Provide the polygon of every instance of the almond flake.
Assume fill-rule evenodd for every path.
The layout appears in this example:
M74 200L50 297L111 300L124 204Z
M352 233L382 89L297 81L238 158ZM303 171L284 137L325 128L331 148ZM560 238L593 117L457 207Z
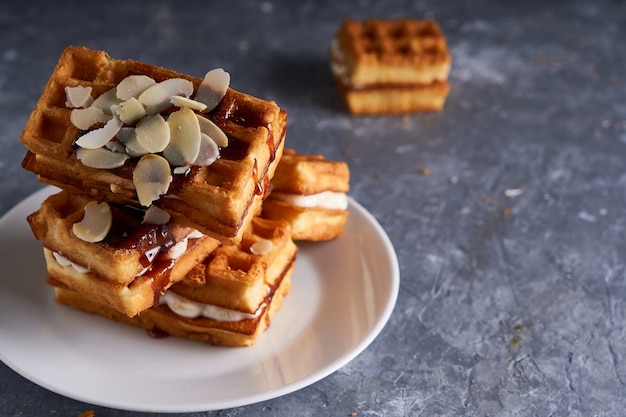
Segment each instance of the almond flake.
M76 140L77 145L83 148L90 149L95 149L100 148L107 144L110 140L114 138L123 125L122 121L115 117L114 117L106 123L102 128L92 130L83 135Z
M89 107L95 107L99 108L103 110L105 114L112 115L111 107L114 105L117 105L122 101L117 98L116 93L116 88L112 88L97 97Z
M86 107L90 105L93 100L91 96L92 88L90 87L77 86L75 87L65 87L66 99L65 106L71 108L77 108Z
M70 116L70 120L73 125L79 129L83 130L87 130L96 124L101 123L105 123L111 120L112 116L105 114L100 108L94 107L88 107L86 108L76 108L71 111Z
M223 148L228 146L228 138L226 135L217 125L207 118L196 114L199 123L201 132L205 134L210 137L218 146Z
M191 168L191 166L187 165L186 166L182 166L173 168L172 173L178 175L185 175L190 172Z
M81 240L92 243L99 242L105 238L111 228L112 222L112 213L109 205L105 202L101 202L91 201L85 205L83 218L80 222L74 223L72 229L74 234Z
M126 152L124 145L122 145L119 141L113 140L109 142L103 147L113 152L121 153L125 154ZM119 131L118 134L119 136Z
M273 247L273 244L271 240L263 239L260 240L255 242L250 246L250 252L255 255L264 255L272 251Z
M111 111L115 114L127 125L131 125L146 115L146 112L143 106L136 98L133 97L116 105L111 105Z
M219 158L220 154L217 144L207 135L201 132L201 136L199 152L197 157L194 161L192 165L197 166L209 166Z
M171 107L172 105L170 101L171 97L176 95L177 96L190 97L193 93L194 88L192 83L186 79L178 78L171 78L158 83L148 88L139 95L138 100L145 106L147 114L154 114L159 113Z
M111 169L121 167L129 157L126 153L114 152L105 148L92 149L78 148L76 151L76 156L78 160L80 160L83 165L93 168L102 169Z
M170 115L167 121L170 132L170 141L167 147L163 151L163 156L174 166L181 166L190 164L194 162L198 156L200 148L201 136L200 127L195 113L190 108L183 108Z
M116 95L118 99L125 101L132 98L136 98L144 91L148 88L156 84L155 80L145 75L129 75L121 81L118 84L116 88Z
M133 172L133 183L135 187L138 199L142 206L148 207L162 195L167 193L170 183L172 179L169 164L167 160L160 156L155 154L149 154L143 156L138 162Z
M523 189L519 188L517 189L505 189L503 193L505 196L510 197L516 197L522 194L523 193Z
M161 225L165 224L170 221L170 215L164 210L154 205L152 205L145 211L142 223L147 224Z
M138 143L136 133L136 129L131 127L124 127L118 132L117 137L118 141L125 147L125 149L129 156L134 157L138 157L151 153Z
M196 101L186 97L180 96L174 96L170 97L170 102L177 107L187 107L193 110L200 111L205 110L207 106L203 103Z
M203 111L208 112L216 108L225 95L228 89L230 81L230 77L229 73L220 68L214 69L208 72L199 86L194 99L202 103L206 104L207 108Z
M170 129L167 122L165 120L160 114L155 114L153 115L147 116L137 123L135 130L137 141L141 147L151 153L155 153L163 151L167 147L170 142Z

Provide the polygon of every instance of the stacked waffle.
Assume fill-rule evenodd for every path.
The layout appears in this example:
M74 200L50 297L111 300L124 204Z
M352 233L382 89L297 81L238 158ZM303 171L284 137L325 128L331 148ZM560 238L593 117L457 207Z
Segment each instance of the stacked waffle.
M155 334L164 333L203 340L212 344L241 346L254 344L289 290L296 251L288 221L257 218L283 151L287 114L275 104L230 89L228 73L213 69L202 79L134 61L112 59L104 52L71 46L64 51L24 129L21 140L28 150L22 167L37 174L41 181L59 187L62 191L48 199L27 219L36 237L43 242L50 283L55 289L56 300L76 308L143 327Z
M262 216L269 219L278 220L282 219L288 221L292 228L292 236L294 240L322 241L334 239L341 236L348 217L348 204L347 193L349 189L349 167L345 162L328 160L321 155L306 155L298 153L292 149L285 149L280 163L272 180L272 191L262 206Z
M451 58L446 41L439 27L435 22L412 19L374 19L366 21L345 20L338 30L331 46L331 67L341 94L350 113L355 114L379 114L402 113L439 110L443 107L450 88L447 79L451 64Z

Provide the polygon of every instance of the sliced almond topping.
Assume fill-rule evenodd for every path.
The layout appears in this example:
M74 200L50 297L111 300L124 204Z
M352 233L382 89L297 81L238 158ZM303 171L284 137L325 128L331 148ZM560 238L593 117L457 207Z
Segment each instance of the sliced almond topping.
M113 152L121 153L125 154L126 152L124 145L122 145L119 141L113 140L109 142L103 147ZM119 136L119 131L118 134Z
M76 108L87 107L93 102L93 98L91 97L92 87L75 86L77 87L65 87L66 99L66 107L72 108Z
M100 108L94 107L88 107L86 108L76 108L71 111L70 116L70 120L73 125L79 129L83 130L87 130L96 124L101 123L106 123L113 117L106 114Z
M250 246L250 251L252 254L259 255L263 255L268 253L272 251L273 247L273 244L271 240L264 239L260 239L262 240L257 241Z
M155 114L153 115L147 116L138 122L135 130L136 132L137 142L150 153L155 153L163 151L167 147L170 142L170 129L167 122L165 120L160 114Z
M136 133L136 129L132 127L124 127L118 132L117 137L118 141L125 147L125 149L129 156L134 157L138 157L151 153L138 143Z
M148 114L155 114L172 107L170 100L172 96L177 96L190 97L193 93L194 88L192 83L190 81L180 78L171 78L158 83L148 88L139 95L138 99L144 106Z
M111 107L114 105L117 105L122 101L117 98L116 93L116 89L115 87L102 94L97 97L89 107L95 107L99 108L103 110L105 114L112 115Z
M199 86L195 96L195 100L205 104L208 107L203 111L208 112L214 109L224 97L229 86L230 81L230 77L229 73L220 68L208 71L202 82Z
M109 206L106 202L101 202L91 201L84 206L84 217L80 222L73 224L73 233L81 240L92 243L101 241L107 236L112 224L112 213Z
M188 107L193 110L200 111L205 110L207 106L203 103L181 96L171 96L170 101L174 106L179 107Z
M161 225L165 224L170 221L170 215L164 210L154 205L152 205L145 211L142 223L147 224Z
M183 166L173 168L172 173L178 175L185 175L190 172L191 168L191 166L187 165Z
M109 141L115 137L123 125L122 121L115 117L114 117L106 123L102 128L92 130L83 135L76 140L76 144L82 148L91 149L96 149L105 146Z
M139 201L142 206L149 207L153 201L158 200L161 195L167 193L172 178L168 161L159 155L153 154L149 154L142 157L138 162L133 172L133 181Z
M196 115L199 123L201 132L209 136L218 146L223 148L228 146L228 138L224 132L214 123L210 120L200 115Z
M197 166L209 166L219 158L220 154L219 149L217 145L207 134L201 133L200 147L198 155L192 165Z
M146 112L143 106L136 98L133 97L116 105L111 105L111 111L115 114L127 125L131 125L146 115Z
M163 151L163 156L174 166L188 165L194 162L198 156L200 148L201 136L200 128L198 120L195 114L191 109L184 107L170 115L167 121L170 131L170 141L167 147Z
M116 95L118 99L126 101L132 98L136 98L144 91L148 88L156 84L155 80L145 75L129 75L118 84L116 88Z
M126 153L114 152L105 148L91 149L78 148L76 151L76 156L78 160L80 160L83 165L94 168L101 169L111 169L121 167L129 157Z

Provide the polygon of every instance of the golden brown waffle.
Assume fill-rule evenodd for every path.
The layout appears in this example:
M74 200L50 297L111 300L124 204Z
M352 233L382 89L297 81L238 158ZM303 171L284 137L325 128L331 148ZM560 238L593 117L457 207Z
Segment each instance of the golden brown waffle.
M112 206L114 217L112 229L103 241L95 243L86 242L75 236L72 230L73 225L82 219L84 206L91 200L82 196L61 192L46 198L39 210L27 218L36 237L43 242L48 273L69 287L81 292L90 298L109 305L122 313L132 316L153 305L161 292L174 283L183 279L189 271L219 245L219 241L205 236L187 238L193 230L170 222L159 226L142 224L136 209ZM173 260L167 259L163 255L174 243L187 241L187 245L183 255Z
M344 208L330 208L321 206L316 203L303 206L296 204L292 198L321 196L325 193L335 193L345 195L349 190L349 167L344 161L330 161L319 155L306 155L298 153L292 149L285 149L284 153L272 181L272 191L263 204L262 216L269 219L282 219L288 221L292 228L292 239L297 240L307 240L316 241L329 240L341 236L343 229L348 217L348 211Z
M239 347L251 346L255 344L258 338L269 325L275 314L282 305L284 297L288 294L291 288L291 271L289 269L258 317L234 322L221 322L205 318L191 319L179 316L173 313L164 306L160 306L149 309L134 317L129 317L104 304L96 303L83 294L72 290L57 282L49 281L54 286L56 301L87 313L96 314L117 322L146 329L150 335L156 338L171 336L201 341L213 345Z
M268 287L275 287L287 266L294 261L298 249L291 238L291 226L283 220L270 220L256 217L244 234L242 241L237 245L222 245L192 270L181 284L171 288L172 292L193 300L202 301L208 304L254 314L268 294ZM271 251L264 254L254 254L253 251L267 242L271 242Z
M381 114L439 110L443 107L450 88L447 79L450 70L451 60L446 41L439 27L435 22L412 19L402 19L388 20L375 19L362 22L351 20L344 21L334 38L331 48L331 66L343 98L350 112L354 114Z
M229 146L221 149L220 159L207 167L193 167L187 175L176 174L167 194L154 203L167 210L175 221L195 228L226 243L235 243L241 239L243 228L259 210L264 193L282 153L286 127L286 113L273 102L262 100L229 88L217 108L206 114L228 137ZM33 111L21 136L21 141L29 149L23 161L23 167L37 174L40 180L75 193L86 193L97 199L118 203L138 205L138 201L132 179L136 158L131 158L120 168L106 170L87 167L76 159L74 143L81 131L70 122L71 109L66 107L65 87L92 87L92 95L96 97L114 87L127 76L133 74L147 75L158 82L175 77L190 80L196 89L203 79L135 61L111 59L105 52L92 50L82 47L69 47L64 50Z
M143 328L155 335L168 335L199 340L215 345L234 346L251 346L269 324L273 315L282 304L283 298L289 292L291 285L290 277L294 267L297 249L290 237L290 226L285 222L255 218L238 246L223 245L194 269L185 280L172 286L168 292L193 302L211 306L210 317L185 317L175 313L166 303L157 305L131 318L104 304L96 302L77 291L73 291L54 279L47 280L54 287L57 301L86 312L98 314L113 320ZM222 317L226 309L229 313L243 316L227 319ZM257 254L251 253L264 248L269 252Z

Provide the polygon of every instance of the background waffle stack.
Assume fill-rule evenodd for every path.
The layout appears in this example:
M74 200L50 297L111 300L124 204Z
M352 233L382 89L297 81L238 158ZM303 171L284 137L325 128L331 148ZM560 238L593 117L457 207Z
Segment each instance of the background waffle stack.
M245 318L223 325L213 318L206 336L194 336L196 332L178 329L180 317L170 309L169 323L157 327L174 335L201 339L215 344L250 345L265 327L290 287L289 277L296 257L289 224L256 219L283 151L287 114L275 104L232 90L226 85L221 93L211 85L210 95L219 96L211 109L196 108L205 80L135 61L111 59L106 53L81 47L69 47L64 51L24 129L21 140L28 149L22 167L37 174L41 181L58 186L62 191L46 200L28 219L35 236L42 241L49 275L47 282L55 287L57 300L86 311L95 312L120 321L153 322L151 307L162 312L173 304L159 305L160 296L178 282L187 281L178 288L196 285L192 299L226 311L237 312ZM141 75L149 77L155 85L177 78L192 86L194 91L176 99L167 96L167 107L147 114L159 116L168 123L177 111L189 111L193 120L206 118L227 143L212 142L219 155L207 163L187 163L173 164L164 151L152 151L138 155L131 155L129 143L122 139L121 130L96 151L107 153L124 153L122 164L114 167L86 164L79 154L81 139L95 131L105 130L121 106L129 105L131 99L115 103L108 121L98 121L84 129L76 127L72 112L77 108L88 108L112 92L120 98L120 81ZM143 158L165 160L168 178L165 190L161 178L154 179L154 172L138 174ZM82 106L74 106L68 89L90 89L89 100ZM204 295L219 274L227 276L219 288L226 288L217 299ZM235 284L241 281L256 291L256 298L247 298ZM197 268L211 269L205 282L199 285ZM141 195L140 186L157 195L146 204ZM138 137L138 126L141 121L123 122ZM249 303L243 306L237 304L241 297ZM262 241L260 249L252 243Z
M451 64L451 58L446 41L439 27L435 22L412 19L374 20L363 21L345 20L336 34L331 46L331 67L341 94L350 113L355 114L379 114L402 113L439 110L443 107L450 88L447 79Z

